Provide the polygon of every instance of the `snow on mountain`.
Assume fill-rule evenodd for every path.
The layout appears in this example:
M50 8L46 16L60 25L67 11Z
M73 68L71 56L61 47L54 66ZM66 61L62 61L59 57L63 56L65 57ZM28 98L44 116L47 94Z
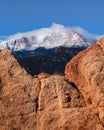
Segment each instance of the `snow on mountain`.
M87 47L91 45L96 39L95 37L95 40L93 35L92 40L90 36L90 39L87 38L82 35L82 30L77 28L72 28L66 27L62 25L57 24L53 24L50 28L44 28L37 30L29 32L23 33L19 33L15 35L11 36L8 37L7 40L2 40L0 43L0 50L7 48L13 51L26 50L32 50L36 49L40 47L44 47L48 49L51 48L60 47L58 46L69 47Z

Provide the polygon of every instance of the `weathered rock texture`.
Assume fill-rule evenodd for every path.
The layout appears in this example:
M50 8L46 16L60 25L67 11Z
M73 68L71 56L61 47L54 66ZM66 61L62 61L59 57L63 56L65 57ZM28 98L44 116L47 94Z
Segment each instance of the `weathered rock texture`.
M83 96L86 104L87 106L92 105L96 108L97 108L100 113L99 116L103 123L104 126L104 38L100 40L96 43L96 44L89 48L84 51L81 52L75 57L66 65L65 74L66 78L75 84Z
M0 130L104 130L104 118L103 113L104 109L102 104L103 104L103 93L102 88L103 90L103 82L101 79L97 79L98 87L95 83L96 76L93 74L91 75L95 77L90 82L92 85L87 84L87 78L90 72L89 69L93 63L94 58L91 59L92 64L87 69L84 64L84 60L81 61L84 66L81 68L77 68L80 63L77 61L82 57L82 53L86 53L85 57L89 57L84 59L87 63L90 57L86 55L89 55L89 50L93 50L91 56L94 56L96 54L96 61L94 65L96 64L95 70L92 66L93 71L97 71L95 72L103 75L103 66L101 70L100 68L100 73L98 71L98 66L97 62L103 63L103 51L100 45L95 45L89 49L79 54L78 59L76 58L73 59L70 64L67 65L66 72L66 77L72 82L66 81L64 76L53 75L49 75L44 73L42 73L37 76L32 76L27 73L18 63L10 51L6 50L0 52ZM87 104L87 99L88 97L91 103ZM98 51L99 53L93 53ZM92 93L94 96L91 97ZM96 105L100 107L95 107ZM97 51L93 51L94 49ZM87 76L83 75L86 74Z

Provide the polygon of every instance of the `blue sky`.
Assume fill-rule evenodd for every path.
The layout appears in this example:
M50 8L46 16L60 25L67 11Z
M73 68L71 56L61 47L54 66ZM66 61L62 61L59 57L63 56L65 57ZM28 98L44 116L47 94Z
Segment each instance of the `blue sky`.
M96 34L104 34L104 0L0 0L0 36L6 36L14 34L18 32L24 32L29 31L43 27L47 27L51 26L52 23L56 23L65 25L66 26L79 26L83 28L91 33Z

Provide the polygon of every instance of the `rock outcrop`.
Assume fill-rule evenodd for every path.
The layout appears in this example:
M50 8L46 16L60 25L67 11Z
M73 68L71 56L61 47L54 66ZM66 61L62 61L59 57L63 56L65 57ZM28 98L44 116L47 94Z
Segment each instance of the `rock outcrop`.
M88 56L90 50L94 53L90 55L93 56L91 61L94 60L94 54L96 54L96 61L94 65L97 67L91 66L94 71L98 72L99 64L96 64L100 61L102 65L103 59L102 48L97 44L89 49L79 54L78 58L79 59L75 58L67 65L65 73L68 80L68 82L64 76L55 75L51 75L44 73L42 73L36 76L32 76L27 73L19 64L10 51L4 50L0 52L0 130L104 130L104 122L103 110L104 112L103 103L103 97L100 103L100 93L102 97L104 92L99 90L103 90L103 82L100 77L100 79L96 79L96 75L90 80L91 86L88 86L87 82L87 78L90 73L89 69L87 71L87 67L85 67L84 60L81 61L84 66L81 68L77 68L79 66L80 62L77 61L84 57L86 62L88 61L88 68L93 64L89 65L89 58L91 57ZM98 82L98 86L95 86L95 78ZM103 75L103 66L101 70L101 75ZM97 55L93 49L93 48L98 51ZM97 87L96 91L91 90ZM94 98L90 97L94 93L96 94L92 97ZM86 55L82 56L82 53L85 53ZM89 97L90 103L87 102ZM86 56L89 57L85 59ZM87 76L84 76L85 73ZM101 62L100 57L102 60ZM83 69L83 76L82 74ZM93 75L96 73L92 74Z
M74 83L83 96L86 104L87 106L92 105L99 110L101 114L98 116L100 116L103 123L104 123L104 38L103 38L96 43L96 44L91 47L90 47L84 51L81 52L75 57L66 65L65 74L66 77L69 81Z

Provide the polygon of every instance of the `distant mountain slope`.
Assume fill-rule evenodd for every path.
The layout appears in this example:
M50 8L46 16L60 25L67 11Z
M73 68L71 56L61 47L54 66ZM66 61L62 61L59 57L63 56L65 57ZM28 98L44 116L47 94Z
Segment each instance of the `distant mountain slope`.
M42 48L39 49L35 51L16 52L14 52L15 57L19 60L18 61L23 68L25 68L26 71L32 75L38 74L42 72L46 72L51 74L55 73L64 74L65 65L66 65L68 61L69 63L69 59L70 60L78 53L82 50L86 48L75 48L73 47L69 48L64 47L60 47L56 48L47 50L43 48L43 51ZM44 56L43 54L44 52Z
M53 24L53 26L49 28L44 28L30 32L17 34L13 36L11 36L6 40L2 40L0 43L0 50L7 48L8 49L12 51L15 56L18 60L21 66L25 68L27 72L31 74L32 75L38 74L42 72L46 72L51 74L54 73L59 73L63 74L66 63L78 53L82 50L93 44L96 40L97 39L93 36L86 33L86 36L81 33L78 33L78 28L76 32L75 29L64 27L63 25Z

